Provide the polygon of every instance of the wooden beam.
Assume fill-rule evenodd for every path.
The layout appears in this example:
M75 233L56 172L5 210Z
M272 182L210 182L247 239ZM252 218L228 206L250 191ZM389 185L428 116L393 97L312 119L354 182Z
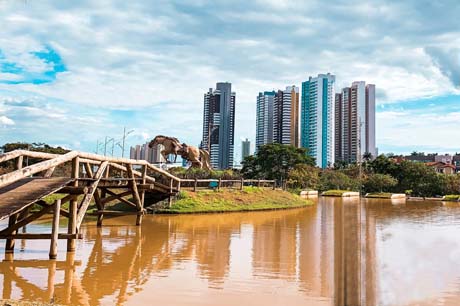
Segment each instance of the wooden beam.
M104 210L102 211L98 211L93 214L99 214L116 215L144 215L145 213L145 211L118 211Z
M131 206L135 208L137 208L137 205L134 203L130 201L123 198L123 196L126 196L132 193L131 191L127 191L119 194L117 194L114 192L108 189L105 191L117 200L121 200L120 201Z
M92 198L94 193L97 188L97 186L104 173L104 171L107 167L108 165L108 161L103 161L105 162L102 162L99 168L95 174L93 178L97 179L90 185L90 192L85 195L81 203L80 208L78 212L76 223L78 230L80 227L81 223L83 219L90 202L91 198Z
M44 161L6 174L0 176L0 187L3 187L23 178L25 178L37 173L47 170L52 167L54 167L69 161L78 155L78 152L73 151L66 154L60 156L53 159Z
M57 243L59 228L59 221L61 205L61 200L59 199L55 201L53 211L54 209L52 225L52 230L50 246L49 258L52 259L56 259L57 255Z
M66 186L61 189L55 192L55 193L60 194L66 194L77 195L86 194L88 191L88 187L84 186Z
M99 193L99 190L95 190L94 193L94 197L96 205L98 209L99 210L103 210L105 206L104 202L103 204ZM85 168L88 176L92 178L93 178L93 173L91 165L89 163L85 163ZM102 226L103 216L104 215L98 215L97 224L98 228Z
M107 188L106 192L112 195L110 196L105 198L100 201L104 204L104 205L115 200L119 200L123 197L131 194L131 191L127 191L117 194L112 191L111 191L108 189ZM134 207L137 207L135 203L129 202L132 203L128 205L134 204Z
M140 196L140 207L139 211L143 211L145 202L145 190L142 190ZM145 164L142 168L142 184L144 184L146 183L147 171L147 167ZM136 219L136 225L141 225L142 221L142 215L138 215ZM136 181L134 181L133 184L133 186L137 188ZM179 183L180 185L180 180Z
M17 160L16 169L18 170L22 169L23 165L23 156L21 155L22 156L18 156Z
M27 239L44 240L51 239L52 235L53 234L47 233L42 234L34 233L17 233L19 234L9 235L2 235L1 234L0 239ZM82 236L83 237L81 233L77 234L73 234L59 233L58 235L58 239L82 239Z
M15 231L24 226L39 218L50 211L52 211L51 210L53 206L48 204L44 201L40 201L36 203L40 205L44 208L43 209L37 212L33 213L26 217L16 222L12 225L10 225L5 229L0 232L0 235L10 235L14 233Z
M135 203L138 209L141 209L141 200L138 192L137 185L135 182L131 181L130 183L130 187L131 187L134 200ZM127 165L127 174L130 178L134 179L134 175L133 170L131 165Z
M4 237L6 238L5 253L13 253L15 244L14 238L8 237ZM18 213L13 215L9 217L8 227L13 227L16 223L18 217ZM13 230L12 233L15 234L16 234L16 230Z
M48 169L44 175L45 178L47 178L51 177L54 172L56 167L52 167Z
M44 269L48 269L53 263L53 261L47 260L13 260L15 261L7 262L2 262L2 265L5 265L9 267L18 268L25 268ZM61 270L72 268L74 268L71 266L81 266L83 262L79 261L75 261L73 265L68 265L70 264L66 261L54 261L55 264L56 262L56 269Z

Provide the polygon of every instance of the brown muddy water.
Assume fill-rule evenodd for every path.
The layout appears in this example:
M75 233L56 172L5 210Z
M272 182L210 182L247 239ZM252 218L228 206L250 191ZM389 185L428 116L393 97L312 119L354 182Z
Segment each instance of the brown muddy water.
M82 230L84 239L78 242L76 253L65 254L65 241L60 241L57 261L48 260L49 241L17 240L13 263L4 261L4 241L0 241L0 298L17 299L78 305L265 305L460 305L460 205L437 202L390 202L392 200L322 198L312 207L293 210L210 215L146 216L141 227L134 226L134 217L106 219L103 228L97 228L93 222L86 222ZM42 232L50 227L35 223L27 228L28 232Z

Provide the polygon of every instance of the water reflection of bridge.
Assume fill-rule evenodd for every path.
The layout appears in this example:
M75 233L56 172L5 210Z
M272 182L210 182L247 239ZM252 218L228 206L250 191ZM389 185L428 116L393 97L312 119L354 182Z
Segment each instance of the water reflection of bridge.
M101 228L88 224L82 230L86 240L84 249L90 248L86 258L76 264L72 257L54 264L43 265L43 262L18 260L0 263L0 273L3 277L3 298L21 298L48 301L54 296L56 302L86 305L95 305L105 301L120 303L127 301L131 295L146 289L148 281L157 277L163 279L184 264L193 262L196 267L199 279L207 283L208 288L225 288L225 282L232 277L231 270L238 270L242 277L271 281L282 281L294 287L304 296L321 298L325 305L372 305L375 300L375 271L366 267L375 266L375 226L362 210L358 202L346 202L341 205L328 200L321 205L298 210L257 213L238 213L221 215L157 216L145 219L142 227L131 226L129 217L117 218L115 222L119 225L126 221L126 225L114 226L107 220L107 227ZM244 233L252 248L240 247L235 242ZM27 281L24 271L35 271L26 275L36 275L48 271L48 276ZM238 258L250 258L248 265L239 264ZM367 237L367 246L362 246L363 234ZM361 223L360 231L356 226Z

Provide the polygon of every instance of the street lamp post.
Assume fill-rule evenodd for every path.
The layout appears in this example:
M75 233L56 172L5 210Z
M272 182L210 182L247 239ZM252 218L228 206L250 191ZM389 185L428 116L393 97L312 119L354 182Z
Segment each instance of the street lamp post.
M121 149L122 149L122 158L124 157L125 145L125 141L127 136L133 132L135 131L133 130L126 132L126 127L124 127L123 134Z

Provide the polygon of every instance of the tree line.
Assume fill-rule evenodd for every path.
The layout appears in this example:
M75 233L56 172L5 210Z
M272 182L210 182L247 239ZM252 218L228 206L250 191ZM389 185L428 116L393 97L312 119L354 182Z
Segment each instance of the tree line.
M432 168L427 166L423 163L404 161L397 163L390 156L380 155L374 159L367 153L362 163L336 163L332 169L321 169L315 166L315 159L308 155L307 149L287 145L275 144L261 146L255 155L245 158L241 172L245 178L257 179L261 178L274 179L285 182L289 188L298 189L310 189L322 191L333 189L359 191L363 193L372 192L383 192L404 193L416 196L440 196L448 194L460 194L460 174L448 175L438 173Z

